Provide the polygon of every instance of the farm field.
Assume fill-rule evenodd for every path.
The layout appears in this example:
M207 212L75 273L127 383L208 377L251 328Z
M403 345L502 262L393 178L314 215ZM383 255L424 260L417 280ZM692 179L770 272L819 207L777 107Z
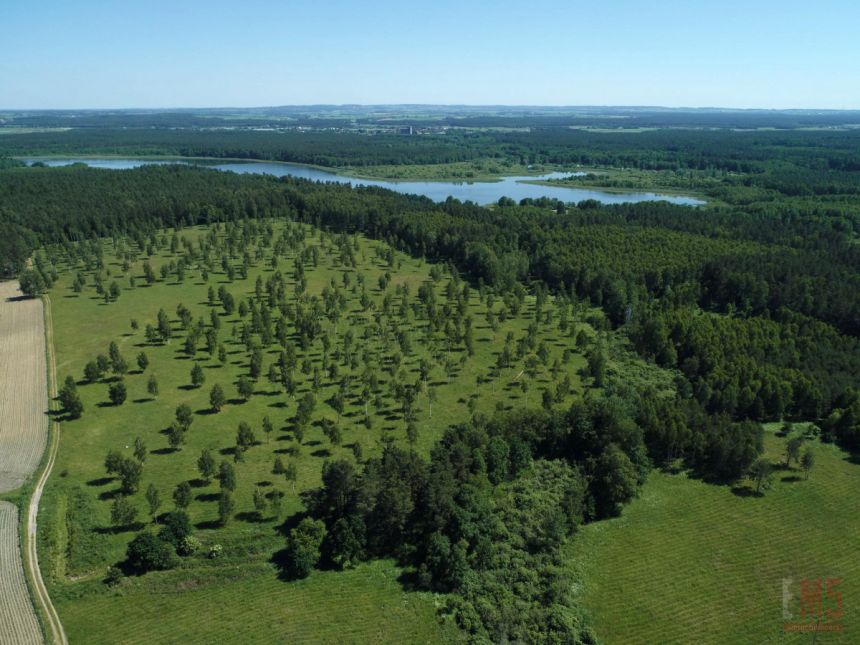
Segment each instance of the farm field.
M18 531L18 510L11 502L0 501L0 599L0 643L14 643L18 645L38 644L43 642L42 632L35 614L25 580L20 555Z
M40 511L40 562L52 598L71 641L106 642L187 642L190 633L227 642L323 642L434 642L459 638L455 629L435 616L445 594L408 591L398 580L402 573L391 561L372 561L343 572L315 571L305 580L285 582L278 558L290 528L304 508L301 493L321 485L321 468L327 459L365 460L391 442L426 455L448 425L517 405L542 406L547 395L560 408L591 387L579 374L586 365L582 345L593 343L597 332L581 319L594 314L547 297L541 323L535 323L535 296L512 303L454 278L445 267L418 260L360 236L334 236L296 223L253 223L162 232L142 240L151 257L130 240L105 241L98 252L86 248L75 267L63 267L51 292L58 379L73 377L84 408L80 419L64 420L59 453ZM202 548L173 570L126 577L111 587L103 582L108 568L123 561L131 537L174 508L174 490L186 481L192 490L187 510ZM119 481L105 472L105 455L113 449L125 458L142 457L142 474L136 492L125 497L137 511L132 523L118 526L110 517ZM226 523L219 512L219 484L201 477L197 464L203 450L235 469L236 486ZM126 369L90 380L83 375L86 364L107 353L113 341ZM269 307L271 289L305 310L291 310L288 334L265 322L269 313L280 319L277 307ZM190 425L175 446L169 440L176 409L184 403L193 411ZM156 326L160 308L169 317L170 339L148 338L147 326ZM124 403L111 405L107 391L121 379L128 391ZM237 447L237 427L247 422L255 436L246 446ZM226 392L224 406L215 412L209 394L216 383ZM271 501L273 490L284 496L280 507L255 505L255 492ZM153 514L143 493L153 487L161 503ZM299 401L314 398L309 418L300 422ZM254 371L252 392L239 393L237 383ZM533 335L534 348L518 353L517 340ZM288 389L281 372L282 361L294 362ZM94 289L93 273L101 273L106 297ZM196 387L190 373L197 366L205 381ZM208 254L214 261L204 275L202 257ZM148 359L142 370L136 358L143 351ZM93 271L101 252L105 269ZM293 475L278 473L277 460ZM145 262L152 268L152 280L146 280ZM220 557L205 556L217 544ZM437 312L431 326L427 307Z
M45 414L48 408L43 305L40 299L19 299L21 294L16 281L0 282L0 494L19 488L39 464L47 440L48 420Z
M714 486L677 474L653 471L639 495L618 518L585 526L568 547L572 561L583 577L583 602L592 617L594 627L606 643L810 643L813 634L784 634L783 601L783 579L791 579L793 599L788 609L797 617L800 580L839 578L844 607L843 633L819 633L817 643L855 643L860 625L855 608L860 592L860 519L857 514L856 493L860 484L860 472L849 456L835 446L811 441L816 463L807 481L799 469L775 469L773 488L757 498L749 487ZM772 426L766 436L765 454L775 465L784 461L785 439L774 434Z

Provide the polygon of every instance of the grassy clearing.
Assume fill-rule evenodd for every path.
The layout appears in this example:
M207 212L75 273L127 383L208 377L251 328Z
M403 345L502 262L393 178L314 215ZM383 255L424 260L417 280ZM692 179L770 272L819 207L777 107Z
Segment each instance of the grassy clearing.
M527 166L506 160L486 159L479 159L472 161L431 164L396 165L354 166L332 169L339 174L360 178L402 181L466 181L470 182L483 181L487 182L496 181L505 176L534 176L551 172L556 168L546 165Z
M271 277L271 248L252 264L246 279L228 280L220 267L210 272L208 284L195 267L187 270L183 283L172 276L145 287L140 257L124 276L120 263L106 244L106 267L122 287L118 301L107 305L95 293L90 279L81 295L71 289L74 272L65 270L51 293L59 381L70 375L81 380L84 365L115 341L133 370L125 377L129 398L120 406L108 405L108 382L78 384L85 409L82 419L64 422L59 456L40 513L40 560L54 600L71 640L85 636L88 642L187 641L190 636L231 641L326 641L337 640L404 642L437 641L451 636L435 617L435 595L404 592L393 563L373 562L344 573L316 572L302 582L283 582L271 557L284 547L284 529L302 508L300 492L319 485L321 466L329 458L353 458L353 444L360 443L365 457L381 452L383 438L406 445L405 420L388 392L391 352L363 333L370 317L361 309L359 290L341 286L347 313L337 322L322 323L337 345L351 328L359 351L368 351L379 369L381 407L371 403L372 428L363 426L365 403L352 391L339 422L344 440L334 446L319 426L323 418L337 422L338 415L327 402L338 389L338 380L322 374L313 421L299 443L292 428L298 399L312 389L312 377L296 369L299 389L292 399L265 376L280 352L277 342L264 350L263 373L247 403L238 398L235 381L248 371L248 353L233 327L247 320L208 304L207 288L223 286L239 301L252 297L257 276ZM533 318L534 298L527 298L521 311L492 327L487 321L487 303L473 287L467 306L475 334L475 355L469 358L461 345L450 349L426 336L424 319L410 311L402 317L397 289L409 285L409 302L415 302L419 286L430 281L430 264L389 250L384 244L355 237L356 268L346 267L329 239L316 266L306 265L307 293L318 295L333 281L340 286L346 272L355 286L358 273L364 276L368 294L379 312L385 292L394 296L390 318L410 331L413 349L403 359L402 368L410 383L418 378L420 360L431 359L434 365L426 384L437 392L431 408L428 390L418 393L415 449L425 455L448 425L468 419L471 410L491 414L498 406L541 405L541 391L567 375L573 386L560 405L585 388L578 375L586 360L573 350L576 330L594 333L584 322L561 334L556 316L538 328L548 354L524 393L521 360L495 378L487 378L509 333L521 338ZM107 567L122 560L133 531L111 529L110 508L118 483L105 475L103 461L107 450L116 449L130 457L136 436L145 441L147 453L139 492L130 498L139 511L139 525L149 522L143 492L152 483L160 493L161 512L173 509L172 492L179 482L190 481L194 489L188 512L204 545L222 544L224 556L212 561L200 555L184 559L178 570L125 579L116 589L102 583ZM203 448L211 450L217 461L231 461L239 421L249 422L258 438L237 468L234 518L224 527L218 526L218 483L200 481L195 464ZM228 351L225 365L201 348L193 359L183 352L184 333L174 313L180 302L208 322L211 309L221 312L219 338ZM196 412L184 446L173 452L164 433L181 402ZM146 343L143 327L155 321L159 307L171 314L174 337L166 345ZM286 494L280 516L256 513L251 499L256 486L267 492L277 489ZM209 390L217 382L230 399L220 413L210 414ZM279 257L292 302L295 249ZM297 467L295 483L271 472L275 456ZM298 357L320 368L323 354L318 340ZM161 265L177 258L166 245L148 260L158 274ZM190 370L195 363L201 365L207 381L199 389L190 386ZM446 302L447 275L434 284L439 304ZM143 350L151 361L144 373L139 373L133 360ZM149 374L156 374L160 392L156 398L146 393ZM260 428L265 415L271 419L276 429L268 440ZM196 243L208 231L198 228L180 233ZM357 379L364 366L341 366L340 371ZM388 272L392 279L383 293L378 279ZM303 244L321 246L316 233ZM504 306L498 297L492 307L497 314ZM450 378L441 365L451 357ZM549 368L558 358L558 373L553 377ZM131 330L131 318L140 322L138 330ZM254 238L252 250L265 239ZM128 287L132 275L138 287Z
M802 578L840 578L844 609L844 634L818 634L818 643L857 643L860 623L856 609L860 593L860 560L857 556L860 527L856 498L860 477L860 467L835 446L811 442L817 463L806 481L799 470L775 469L773 488L758 498L745 485L734 489L709 485L680 474L652 473L640 495L619 518L586 526L568 548L573 562L583 577L582 599L593 619L593 626L607 643L808 643L813 634L783 634L782 579L792 578L796 595ZM770 429L766 437L766 454L775 465L783 462L785 441ZM793 613L799 616L798 599L792 600Z

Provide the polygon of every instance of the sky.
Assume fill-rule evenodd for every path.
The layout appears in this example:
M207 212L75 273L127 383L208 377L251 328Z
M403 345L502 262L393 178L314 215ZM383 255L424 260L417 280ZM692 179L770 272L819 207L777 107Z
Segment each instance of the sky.
M860 0L725 0L720 2L645 0L426 0L422 2L375 0L169 0L0 0L0 109L229 107L319 104L634 105L687 107L860 109Z

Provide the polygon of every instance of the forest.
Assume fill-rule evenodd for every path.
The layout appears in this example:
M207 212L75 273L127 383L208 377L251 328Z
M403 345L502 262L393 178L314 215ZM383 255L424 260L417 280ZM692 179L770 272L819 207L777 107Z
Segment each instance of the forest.
M108 584L152 570L181 569L185 551L201 554L187 510L192 498L218 502L218 519L199 522L200 534L226 526L235 512L235 470L244 459L304 485L281 531L285 547L273 556L285 579L304 580L313 569L347 571L362 562L391 559L405 570L405 586L447 599L440 611L476 642L596 642L598 637L570 590L576 578L565 566L564 552L581 526L620 515L654 469L683 470L714 486L752 480L759 494L771 477L762 423L804 424L807 436L860 452L860 255L858 251L860 142L855 131L669 131L604 134L546 127L524 132L460 133L429 139L350 133L279 133L107 130L20 134L0 142L8 154L108 152L268 158L331 165L434 163L491 157L558 164L592 164L713 175L712 204L696 209L659 202L611 205L504 199L489 206L396 194L387 190L228 173L174 164L111 172L78 165L62 168L28 167L7 158L0 166L0 269L5 277L18 276L27 295L96 293L91 299L111 309L145 288L191 290L185 274L205 285L216 274L223 285L170 308L132 319L132 336L141 336L139 371L132 371L115 342L105 355L80 356L59 397L70 424L118 411L150 367L148 354L167 362L170 338L184 338L175 352L195 366L183 391L196 392L220 369L237 370L224 391L212 384L204 411L180 410L161 433L171 446L151 454L176 456L199 426L258 399L269 359L268 379L296 410L288 428L291 462L261 460L252 425L239 423L230 463L199 455L200 487L216 482L220 491L193 498L190 483L175 487L176 510L162 517L158 532L140 531L108 575ZM433 411L428 374L438 367L450 378L470 365L478 312L492 333L493 352L478 360L477 386L494 409L460 411L431 433L418 429L414 409L419 399ZM135 458L107 453L105 483L118 481L120 501L135 494L152 458L136 445ZM399 422L368 455L343 450L348 406L369 432L375 423ZM279 516L283 493L257 486L247 517ZM326 458L309 477L294 470L304 462L305 433L318 431ZM115 500L110 510L121 533L136 525L129 506ZM387 337L377 355L353 349L357 338ZM665 375L661 386L634 376L633 365ZM525 379L545 379L531 406ZM233 326L229 342L219 340L221 319ZM386 374L385 388L372 376L374 360ZM799 438L785 461L801 464ZM94 402L96 384L107 385L107 401ZM160 397L157 382L135 405ZM418 264L405 273L396 253ZM268 415L260 422L267 438L274 429ZM441 354L461 353L460 368ZM503 342L497 327L513 324ZM341 335L341 318L355 329Z

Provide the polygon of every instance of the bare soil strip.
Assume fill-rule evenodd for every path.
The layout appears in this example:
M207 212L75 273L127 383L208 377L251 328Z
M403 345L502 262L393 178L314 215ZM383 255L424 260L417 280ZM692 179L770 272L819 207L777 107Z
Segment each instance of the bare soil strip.
M24 576L20 555L18 529L18 508L9 502L0 501L0 643L28 645L43 642L42 632L35 614Z
M44 318L42 301L38 299L22 299L16 282L1 282L0 287L0 493L18 489L33 473L40 463L47 439L48 420L45 414L48 408Z

